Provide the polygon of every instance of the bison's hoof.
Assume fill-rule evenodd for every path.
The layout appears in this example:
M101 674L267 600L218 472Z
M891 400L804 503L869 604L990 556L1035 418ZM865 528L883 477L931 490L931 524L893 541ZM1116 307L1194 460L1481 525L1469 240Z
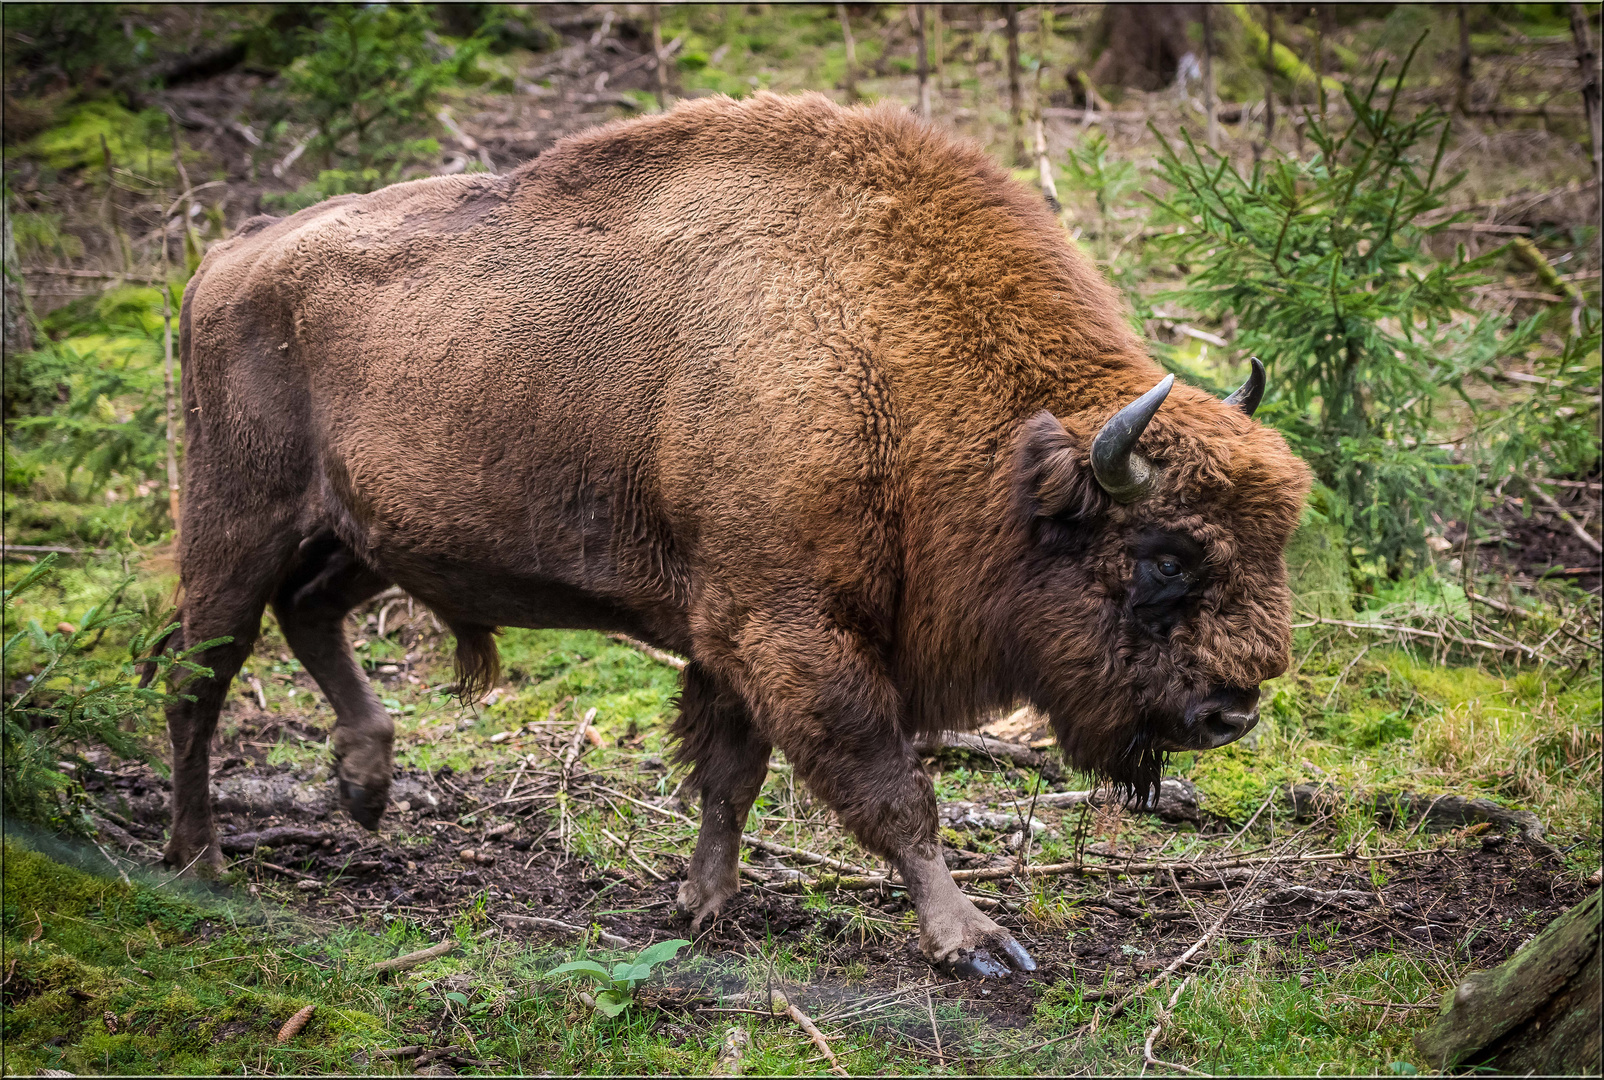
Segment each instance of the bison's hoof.
M180 843L176 839L170 842L164 853L163 862L183 876L196 876L204 878L218 878L226 869L228 864L216 843L188 845Z
M339 782L339 796L341 807L361 826L371 831L377 831L387 803L387 789L372 791L365 787L342 778Z
M960 978L982 978L999 979L1006 978L1014 971L1025 973L1036 971L1037 965L1027 951L1012 938L1005 938L993 943L992 947L961 951L945 959L938 965L947 973Z
M676 897L676 908L683 915L690 915L692 934L699 934L704 926L714 919L726 900L738 891L738 882L732 887L725 883L710 885L691 879L681 884Z

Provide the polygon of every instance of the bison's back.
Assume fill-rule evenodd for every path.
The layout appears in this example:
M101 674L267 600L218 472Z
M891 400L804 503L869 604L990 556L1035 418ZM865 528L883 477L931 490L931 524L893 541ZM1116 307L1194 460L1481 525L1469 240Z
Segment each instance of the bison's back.
M398 578L444 578L468 565L502 580L553 584L635 609L683 610L700 570L734 560L806 580L862 578L865 561L889 558L882 529L894 446L891 393L867 322L864 246L875 243L873 219L821 161L840 150L829 129L854 116L832 106L791 109L794 131L781 139L745 106L660 117L653 131L626 124L570 140L514 174L431 179L333 200L236 237L210 253L188 297L191 331L186 371L203 420L232 415L240 430L288 428L305 454L287 485L303 490L309 519L332 523L351 546ZM530 622L512 587L484 622ZM531 604L554 603L550 588Z

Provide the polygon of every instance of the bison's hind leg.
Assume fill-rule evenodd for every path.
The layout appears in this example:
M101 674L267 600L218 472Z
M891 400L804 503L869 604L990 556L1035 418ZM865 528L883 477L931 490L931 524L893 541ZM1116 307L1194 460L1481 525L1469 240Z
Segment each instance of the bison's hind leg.
M188 658L196 664L209 669L211 674L176 674L170 685L173 695L165 709L172 754L172 831L163 856L167 864L182 871L216 872L225 865L216 841L210 791L210 746L227 690L253 648L268 599L294 555L296 539L287 521L272 515L216 514L222 500L205 498L210 492L199 482L184 513L181 570L184 598L180 606L180 627L166 645L170 650L218 639L228 639Z
M743 701L736 694L718 684L706 669L694 662L685 667L679 714L673 729L679 744L677 758L694 764L690 784L701 793L702 817L697 843L684 882L677 893L678 907L692 916L694 933L739 889L740 836L748 814L766 777L771 744L757 732Z
M331 740L335 759L340 804L360 825L375 830L386 806L392 771L393 723L356 660L342 623L348 611L382 591L389 584L330 534L322 534L303 544L301 562L274 595L273 608L289 646L335 709L336 721Z

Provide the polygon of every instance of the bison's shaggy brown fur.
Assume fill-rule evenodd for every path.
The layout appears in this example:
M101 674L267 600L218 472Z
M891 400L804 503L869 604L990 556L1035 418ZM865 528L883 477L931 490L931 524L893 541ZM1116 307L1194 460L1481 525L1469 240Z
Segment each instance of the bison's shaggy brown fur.
M1280 553L1298 517L1307 474L1277 435L1201 391L1177 386L1140 441L1158 476L1148 496L1124 505L1108 498L1088 467L1088 445L1110 415L1160 378L1111 291L1033 195L977 150L892 107L844 110L818 95L714 98L574 136L511 174L426 180L326 202L281 221L259 220L210 252L184 300L183 337L187 448L182 550L184 640L235 635L207 658L218 673L169 714L175 753L173 861L216 852L206 800L205 750L220 698L272 601L291 644L334 702L342 798L363 821L376 821L388 786L390 726L339 631L344 611L393 581L429 605L459 633L464 684L478 689L494 678L494 625L589 627L626 632L691 656L677 731L704 795L704 827L681 902L704 918L735 888L737 836L775 744L868 847L896 861L920 905L925 952L944 962L1010 946L940 870L932 790L908 744L915 732L960 727L1023 699L1045 707L1075 765L1143 785L1212 693L1247 695L1287 666L1290 602ZM1150 566L1183 567L1186 595L1164 593Z

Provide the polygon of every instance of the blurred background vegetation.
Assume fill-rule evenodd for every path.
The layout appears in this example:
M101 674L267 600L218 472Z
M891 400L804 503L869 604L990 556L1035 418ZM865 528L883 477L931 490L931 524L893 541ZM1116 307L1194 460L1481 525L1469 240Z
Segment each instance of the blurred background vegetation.
M5 534L8 570L55 551L84 576L97 560L133 561L143 583L172 580L170 461L182 461L182 432L168 432L171 316L204 249L256 213L289 213L330 196L428 175L513 169L569 132L706 94L817 90L844 102L896 100L980 142L1059 209L1063 228L1119 285L1158 362L1216 393L1242 379L1250 354L1267 363L1271 389L1260 416L1283 431L1320 478L1289 559L1305 617L1436 629L1440 659L1597 667L1600 361L1596 10L1565 4L1405 5L509 5L221 6L9 4L5 17ZM39 664L26 642L6 656L8 685Z

